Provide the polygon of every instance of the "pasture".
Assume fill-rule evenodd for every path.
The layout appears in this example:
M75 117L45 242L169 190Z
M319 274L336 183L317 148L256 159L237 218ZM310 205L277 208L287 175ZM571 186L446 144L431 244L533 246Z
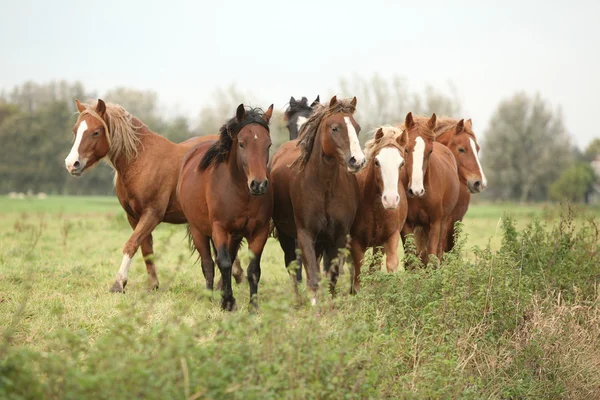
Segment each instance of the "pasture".
M597 209L579 209L573 222L557 205L472 204L464 220L463 243L436 269L422 269L390 275L382 272L366 273L361 293L350 297L348 265L338 283L338 296L331 300L322 281L318 306L309 306L304 281L300 286L301 305L297 302L277 240L270 238L263 254L258 313L248 313L248 283L233 286L239 309L231 314L220 310L220 292L207 293L199 263L187 247L184 225L161 224L154 232L154 248L160 287L155 293L147 290L147 274L139 251L134 258L125 294L108 293L122 257L122 246L132 231L115 197L54 197L44 200L16 200L1 197L0 208L0 396L11 398L183 398L187 399L426 398L594 398L600 395L600 323L598 281L600 276L597 229L586 220L600 213ZM248 263L245 244L240 252L244 270ZM509 211L514 225L502 217ZM535 218L544 226L530 225Z

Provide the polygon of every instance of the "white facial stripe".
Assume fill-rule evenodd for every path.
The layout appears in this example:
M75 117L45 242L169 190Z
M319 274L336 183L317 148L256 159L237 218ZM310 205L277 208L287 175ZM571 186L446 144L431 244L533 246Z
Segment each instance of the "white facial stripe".
M383 191L382 195L395 199L398 194L399 196L398 190L399 168L404 160L400 153L396 148L391 147L387 147L382 149L376 157L379 162L382 176L383 186Z
M67 168L71 166L77 161L79 161L79 148L84 133L88 127L86 121L82 121L79 126L76 134L76 138L72 148L69 154L65 160L65 164Z
M478 165L480 173L482 180L482 186L485 188L487 185L487 180L484 173L478 157L478 155L476 145L473 139L469 138L472 150Z
M361 148L360 143L358 139L356 130L349 117L344 117L347 127L348 134L350 146L350 152L351 156L355 158L358 163L362 162L365 158Z
M302 116L299 116L297 119L296 126L297 124L297 129L298 133L299 133L302 126L307 120L307 118Z
M415 192L419 192L424 189L423 184L423 166L424 160L425 142L420 136L415 139L415 146L413 152L413 159L411 183L411 189Z

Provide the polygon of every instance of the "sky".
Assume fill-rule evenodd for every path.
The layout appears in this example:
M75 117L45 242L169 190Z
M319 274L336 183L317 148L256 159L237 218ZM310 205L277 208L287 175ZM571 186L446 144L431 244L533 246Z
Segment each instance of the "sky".
M290 96L314 98L318 94L337 93L348 98L354 94L340 92L338 80L358 75L369 77L376 72L384 78L400 76L407 80L412 91L419 91L428 84L445 91L450 81L458 91L464 113L461 117L472 118L475 131L482 136L499 102L518 92L538 93L555 107L561 107L566 126L581 149L598 135L596 117L600 87L600 1L459 1L303 0L205 1L93 0L63 1L0 0L0 90L7 90L26 81L46 82L54 80L81 81L87 89L101 94L117 86L156 91L167 115L175 113L194 117L204 105L210 105L216 90L235 84L238 89L283 111Z

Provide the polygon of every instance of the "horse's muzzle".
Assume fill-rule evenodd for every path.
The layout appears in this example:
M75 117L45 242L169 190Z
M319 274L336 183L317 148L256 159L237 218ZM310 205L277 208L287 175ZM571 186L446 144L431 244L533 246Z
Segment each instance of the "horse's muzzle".
M263 181L252 180L249 185L249 189L251 194L255 196L258 196L266 194L268 187L269 183L267 179Z

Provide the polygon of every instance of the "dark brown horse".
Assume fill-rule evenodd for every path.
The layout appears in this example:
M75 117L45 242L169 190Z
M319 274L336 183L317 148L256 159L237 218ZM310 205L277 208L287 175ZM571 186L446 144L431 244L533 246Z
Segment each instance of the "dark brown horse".
M434 254L441 260L447 237L447 232L452 213L457 203L460 187L458 178L456 162L453 155L447 147L435 141L436 114L432 114L432 118L418 117L413 118L412 113L408 113L401 129L407 131L409 140L407 147L406 160L406 166L402 175L402 181L408 192L408 213L405 225L401 233L404 242L408 234L414 234L415 242L418 254L424 264L428 263L429 254Z
M292 96L290 99L289 105L284 114L284 119L286 123L286 126L289 132L289 137L291 141L297 138L302 125L306 122L313 109L320 102L319 95L309 106L307 97L302 97L301 100L297 100Z
M356 97L351 100L339 100L334 96L327 105L317 104L312 114L302 127L299 139L285 143L276 152L270 165L273 184L275 205L273 219L281 246L285 254L285 265L296 259L294 239L297 239L302 255L302 259L307 275L307 284L312 293L311 304L316 304L319 275L318 259L324 252L330 261L337 257L339 249L344 247L346 238L350 231L358 206L359 190L355 175L365 164L365 157L361 149L358 139L359 126L353 118L356 107ZM337 267L325 266L330 275L331 288L333 291L339 271ZM343 265L344 261L342 256L336 266Z
M367 142L365 152L367 159L367 166L356 175L360 190L360 197L358 209L351 231L352 240L351 249L355 272L351 293L356 293L360 287L360 274L366 248L384 246L387 271L392 272L396 271L399 263L397 254L400 237L400 231L404 225L407 215L408 204L405 190L400 179L404 163L405 147L408 141L407 132L391 126L383 126L378 129L373 139Z
M115 179L116 193L120 203L134 232L124 246L122 262L115 282L110 290L114 292L123 292L128 280L128 272L133 256L141 245L151 288L157 288L159 283L154 262L152 232L160 222L180 224L186 221L175 193L179 168L185 153L197 143L211 138L192 138L180 144L176 144L153 132L142 122L131 115L123 108L116 104L106 103L100 99L92 104L84 104L76 100L77 108L80 114L73 128L75 140L71 150L65 161L66 168L73 176L79 176L103 159L116 171Z
M210 249L211 238L217 253L217 264L222 276L222 309L234 310L235 304L231 283L232 262L236 259L239 246L243 238L247 239L251 257L247 273L250 289L251 304L256 305L257 290L261 274L260 260L269 232L269 224L273 207L273 198L267 166L271 141L268 125L273 111L273 105L264 113L259 109L247 109L240 103L234 117L221 127L219 141L199 143L187 154L182 161L177 192L184 214L188 221L193 243L200 255L207 288L212 290L214 279L214 265Z
M454 225L457 221L461 221L468 210L470 199L472 193L479 193L487 187L487 181L478 157L479 147L476 137L472 129L472 123L471 119L458 121L451 118L444 118L439 120L435 130L436 134L436 141L448 147L453 154L456 160L458 168L458 174L460 182L460 192L458 200L452 214L448 231L448 236L444 251L450 251L454 246Z

